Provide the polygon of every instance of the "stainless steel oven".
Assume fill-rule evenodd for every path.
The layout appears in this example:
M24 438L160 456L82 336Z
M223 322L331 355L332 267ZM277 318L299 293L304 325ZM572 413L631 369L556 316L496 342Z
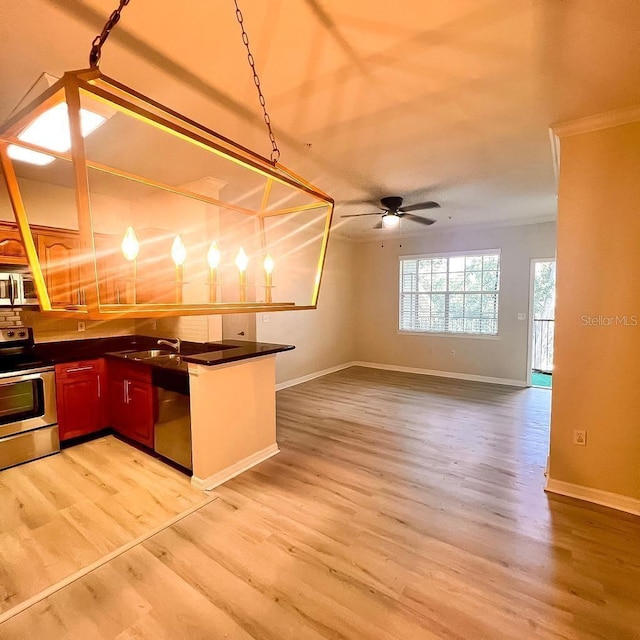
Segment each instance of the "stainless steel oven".
M26 329L19 328L0 330L0 470L9 467L57 452L60 448L57 421L55 375L53 366L44 366L33 359L28 350L29 345L32 340L32 332Z

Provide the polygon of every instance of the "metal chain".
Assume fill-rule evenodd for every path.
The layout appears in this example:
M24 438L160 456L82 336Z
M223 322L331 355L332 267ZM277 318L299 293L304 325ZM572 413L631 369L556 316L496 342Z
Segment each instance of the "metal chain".
M129 4L130 0L120 0L118 8L114 10L103 28L102 32L93 39L90 55L90 66L92 69L98 67L101 55L101 50L113 27L117 24L120 19L123 8Z
M270 159L273 164L277 164L281 154L276 141L271 125L271 120L266 108L266 101L261 89L261 83L255 67L255 61L250 48L248 35L244 27L243 15L238 5L238 1L234 0L236 11L236 17L242 32L242 40L247 50L247 58L253 74L254 83L257 89L260 104L262 108L264 118L272 148Z
M255 67L255 61L250 48L248 35L244 27L243 15L238 5L237 0L234 0L236 11L236 17L242 32L242 40L247 50L247 58L252 71L254 83L257 89L259 101L263 111L263 115L272 147L270 159L274 166L278 162L281 154L276 141L271 125L271 120L266 108L266 103L265 98L262 92L260 80ZM130 0L119 0L119 5L117 9L113 11L100 34L93 39L90 55L90 68L98 68L101 55L101 50L114 26L119 22L122 10L129 4Z

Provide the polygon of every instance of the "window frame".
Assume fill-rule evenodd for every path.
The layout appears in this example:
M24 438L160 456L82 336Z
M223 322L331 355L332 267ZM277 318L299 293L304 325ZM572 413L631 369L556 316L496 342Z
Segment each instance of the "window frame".
M397 280L398 288L397 310L398 314L397 333L401 335L406 335L426 337L439 337L473 339L490 340L500 340L500 301L502 286L502 259L501 248L491 249L471 250L402 255L398 256ZM444 331L427 331L405 330L401 329L401 321L402 285L401 278L402 262L406 260L434 259L441 258L448 259L456 257L463 257L484 256L486 255L497 255L499 260L498 279L498 287L495 292L498 297L498 311L496 317L497 333L479 333ZM427 292L430 293L442 293L450 296L451 291L448 289L442 292ZM449 273L449 266L447 262L447 280ZM453 293L466 293L462 291Z

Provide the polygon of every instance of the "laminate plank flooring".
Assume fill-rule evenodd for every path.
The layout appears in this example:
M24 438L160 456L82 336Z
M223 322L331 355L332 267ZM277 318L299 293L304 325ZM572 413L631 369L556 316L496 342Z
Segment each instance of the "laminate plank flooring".
M1 638L191 639L317 640L321 639L412 640L523 639L620 640L640 638L640 519L575 501L547 497L542 490L548 439L550 392L539 389L520 389L359 368L352 368L278 393L278 439L282 453L215 490L219 498L6 622L0 629Z
M159 461L112 437L108 436L64 450L58 454L0 472L0 614L53 585L148 532L193 506L203 503L208 496L190 486L189 478Z

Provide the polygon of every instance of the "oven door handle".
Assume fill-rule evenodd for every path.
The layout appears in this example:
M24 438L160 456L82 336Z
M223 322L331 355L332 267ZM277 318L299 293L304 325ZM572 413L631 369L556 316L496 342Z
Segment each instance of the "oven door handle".
M48 373L53 374L54 370L53 367L42 367L44 368L32 369L22 375L12 372L0 374L0 386L37 379L42 379L45 377L42 375Z
M15 299L14 286L13 276L10 274L8 276L8 283L10 306L14 306Z

